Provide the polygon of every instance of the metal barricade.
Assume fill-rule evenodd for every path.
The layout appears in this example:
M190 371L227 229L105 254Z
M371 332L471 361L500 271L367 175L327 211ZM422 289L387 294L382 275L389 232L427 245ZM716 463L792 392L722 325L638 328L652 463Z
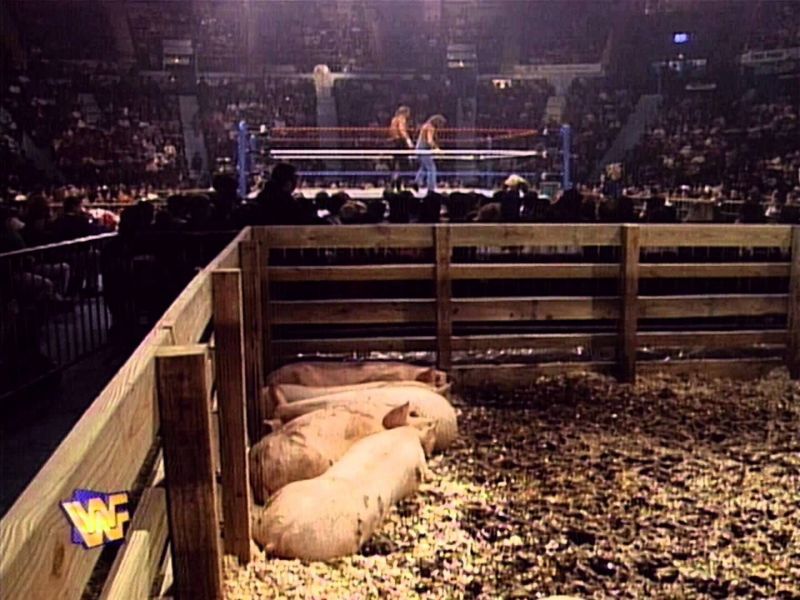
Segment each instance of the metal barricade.
M0 397L6 396L57 373L117 340L129 344L138 341L140 333L147 330L188 282L236 233L228 231L213 232L152 232L129 238L113 233L94 236L7 253L0 254Z

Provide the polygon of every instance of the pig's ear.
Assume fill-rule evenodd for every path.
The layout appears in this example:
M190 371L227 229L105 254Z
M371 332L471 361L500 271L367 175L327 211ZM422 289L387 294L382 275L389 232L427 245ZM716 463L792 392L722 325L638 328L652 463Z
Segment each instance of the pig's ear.
M382 424L385 429L391 429L403 426L407 424L409 415L409 404L408 402L400 406L392 409L383 418Z
M415 426L417 427L421 444L426 457L430 457L434 453L436 442L436 435L437 425L436 420L419 418Z

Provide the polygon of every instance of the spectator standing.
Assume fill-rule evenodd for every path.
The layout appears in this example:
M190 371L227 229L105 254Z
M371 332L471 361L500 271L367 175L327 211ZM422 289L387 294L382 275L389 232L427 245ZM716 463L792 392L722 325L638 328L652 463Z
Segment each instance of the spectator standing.
M301 202L292 195L298 183L296 168L288 163L279 163L274 166L269 179L256 199L256 207L254 217L257 224L266 225L294 225L309 224L315 221L314 216Z
M58 241L65 241L92 235L93 231L90 217L84 209L82 196L68 196L63 200L62 214L53 223L54 238Z

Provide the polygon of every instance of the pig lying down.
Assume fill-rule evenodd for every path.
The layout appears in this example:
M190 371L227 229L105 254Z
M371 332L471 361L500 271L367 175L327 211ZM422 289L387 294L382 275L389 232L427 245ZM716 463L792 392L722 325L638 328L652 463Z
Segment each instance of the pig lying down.
M403 381L418 381L434 387L444 386L447 382L447 374L430 367L420 367L400 362L380 361L353 363L319 362L299 362L286 365L274 371L269 375L266 383L270 385L283 384L292 384L308 386L334 386L351 385L372 382Z
M380 525L393 505L416 491L427 472L423 445L431 443L432 431L403 426L367 436L353 444L341 458L323 474L313 478L288 484L272 497L266 507L253 506L253 538L271 555L283 558L296 558L308 560L328 560L356 553Z
M431 429L432 421L409 416L409 404L396 407L367 404L357 406L335 405L306 413L261 439L250 451L251 484L255 501L261 505L274 493L291 482L316 477L326 472L358 440L372 434L410 424L422 429Z
M398 381L376 381L357 384L334 386L310 386L294 384L277 384L269 386L269 391L275 404L290 403L338 393L399 386L410 387L417 387L434 391L448 398L450 387L449 383L436 387L424 382L412 380L400 380Z
M435 423L436 451L444 450L452 444L458 433L455 408L444 397L429 389L417 386L397 385L386 387L353 390L277 405L275 412L275 418L286 424L310 412L329 407L340 406L358 407L359 410L365 410L369 406L396 407L409 403L411 416L432 419Z

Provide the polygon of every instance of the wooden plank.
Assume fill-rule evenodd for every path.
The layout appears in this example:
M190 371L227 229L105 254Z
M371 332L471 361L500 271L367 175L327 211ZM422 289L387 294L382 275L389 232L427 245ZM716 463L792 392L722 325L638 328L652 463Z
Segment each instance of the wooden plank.
M211 445L211 424L205 376L206 347L201 345L165 347L159 350L156 359L158 393L167 488L167 497L170 539L177 596L202 600L222 598L221 560L216 492Z
M70 527L58 503L69 498L77 487L111 492L130 489L154 443L158 426L157 410L154 401L155 372L153 359L157 346L167 342L167 332L154 328L93 402L6 514L0 522L0 597L10 599L23 598L31 600L52 598L55 591L61 599L79 598L100 554L100 549L87 550L70 542Z
M217 394L219 410L220 460L222 493L222 508L224 524L223 537L224 551L237 557L242 565L250 562L250 523L248 451L245 393L245 382L241 274L239 270L215 270L212 275L213 289L213 320L217 350L216 369Z
M454 322L473 321L501 321L571 319L612 319L618 316L616 297L521 297L517 298L482 298L456 299L452 301L452 317ZM434 322L436 313L434 301L401 299L397 300L332 300L310 301L277 301L273 303L275 310L275 324L373 323L410 323Z
M634 381L636 376L636 367L638 311L638 272L640 248L640 238L638 225L621 225L621 240L622 244L619 277L620 312L618 328L619 332L619 340L617 348L617 356L619 372L618 376L622 381L629 382Z
M131 522L125 541L119 551L100 595L101 600L113 600L123 598L148 598L158 572L164 552L167 538L167 522L166 493L164 489L156 487L144 490Z
M537 378L569 374L597 373L609 375L617 369L615 362L594 361L592 362L569 362L526 364L484 364L455 366L451 371L452 378L459 387L481 387L487 385L505 388L525 388L535 384ZM724 378L742 380L759 378L782 366L782 359L714 359L663 361L638 361L637 368L640 375L667 374L677 376L697 375L712 378Z
M639 318L713 317L732 316L752 316L776 314L785 314L787 307L787 294L755 295L731 294L729 295L652 296L642 296L639 300Z
M324 338L284 340L275 341L276 352L282 356L303 353L321 353L384 352L409 352L435 350L437 338L428 336L408 336L404 337L378 337ZM577 346L596 347L603 347L615 345L617 339L615 334L581 333L556 334L512 334L452 336L452 351L482 351L492 349L546 348L547 349L571 349Z
M436 263L436 313L437 335L437 367L441 370L447 370L451 367L452 357L451 341L452 333L452 308L451 304L452 290L450 275L451 246L450 241L450 227L446 225L438 225L433 227Z
M160 569L161 579L160 584L157 584L154 590L155 594L155 598L162 600L173 597L172 588L174 581L174 576L172 566L172 556L170 544L168 542L163 562Z
M435 302L431 300L401 300L330 300L308 301L273 301L273 324L362 323L388 323L433 322L435 318Z
M761 345L784 345L787 340L787 332L783 330L751 330L747 331L698 331L676 332L640 332L637 337L637 345L655 348L678 347L696 347L710 349L722 349Z
M451 279L466 280L528 279L563 279L584 278L588 279L615 278L618 274L618 268L616 264L570 263L498 263L470 264L451 264Z
M370 281L407 280L432 280L434 276L434 264L426 264L401 265L393 264L370 264L368 265L346 266L320 266L298 267L271 266L267 270L270 280L281 282L314 281Z
M616 225L592 224L464 224L453 226L451 237L453 247L507 247L524 246L531 247L554 246L619 246L619 229Z
M639 263L639 278L658 279L681 278L702 278L785 277L789 276L789 263L755 263L739 262L737 263Z
M528 349L571 350L579 346L583 347L596 348L611 346L616 343L616 335L612 334L592 333L549 333L545 334L516 334L457 336L453 337L453 349L461 351L482 351L494 349Z
M703 377L742 380L756 379L764 376L774 369L783 366L780 358L774 359L713 359L679 360L666 362L656 361L640 361L638 367L640 374L649 375L664 373L676 376L698 375Z
M525 321L567 319L571 320L604 319L615 319L619 314L616 298L612 297L521 297L519 298L481 298L459 299L453 301L453 318L455 322L472 321Z
M579 346L594 348L615 346L618 338L617 334L595 333L539 333L533 334L509 334L452 336L452 350L457 351L482 351L492 349L540 348L569 350ZM276 356L316 353L401 352L432 351L436 346L436 338L429 336L408 336L404 337L372 337L322 338L275 340ZM757 345L782 345L787 343L787 332L783 330L752 330L744 331L638 332L636 344L653 348L678 347L701 347L711 349L733 348Z
M619 315L619 299L615 296L561 297L461 298L452 300L453 322L617 319ZM348 300L290 301L273 301L276 324L422 323L435 321L435 302L427 300L373 300ZM732 294L727 295L643 296L639 297L639 318L718 317L724 316L786 314L787 294L756 295Z
M326 338L297 339L277 340L273 342L275 356L284 356L302 353L343 353L376 351L389 352L407 352L433 350L436 348L436 338L431 336L408 336L404 337L388 337Z
M268 415L263 414L260 397L264 379L264 364L263 319L264 315L262 293L259 274L261 271L262 243L255 241L241 243L239 248L242 273L241 277L242 293L245 379L245 386L249 440L252 445L260 438L261 424Z
M641 244L642 248L653 247L775 247L788 249L790 245L791 230L790 226L775 225L687 224L666 225L641 225Z
M154 466L152 476L149 482L149 487L163 486L164 475L164 471L163 452L159 450Z
M291 226L257 228L255 236L274 248L426 248L431 246L426 225L387 225L383 224L340 227ZM452 241L454 247L573 246L616 246L620 244L619 229L616 225L593 224L460 224L453 226ZM641 247L769 247L790 248L790 227L777 225L678 224L674 225L642 225Z
M787 303L788 343L786 361L792 379L800 379L800 227L796 226L792 228L791 264L790 283Z
M457 263L450 266L451 280L539 279L609 279L618 277L618 264L590 263ZM270 267L268 271L271 280L285 282L310 281L373 281L396 280L433 280L435 268L432 264L399 265L393 264L371 264L354 266ZM692 278L789 277L789 263L736 262L736 263L640 263L640 279Z
M270 258L270 250L262 244L257 249L258 254L261 258L261 265L256 264L261 294L259 311L261 320L261 336L262 368L262 379L266 377L266 374L273 370L272 342L272 327L271 282L268 271L261 269L262 265L267 268ZM272 414L271 408L267 414Z
M256 228L256 237L270 248L426 248L433 247L429 225L396 225L380 224L378 225L349 225L344 227L296 226L276 226Z

